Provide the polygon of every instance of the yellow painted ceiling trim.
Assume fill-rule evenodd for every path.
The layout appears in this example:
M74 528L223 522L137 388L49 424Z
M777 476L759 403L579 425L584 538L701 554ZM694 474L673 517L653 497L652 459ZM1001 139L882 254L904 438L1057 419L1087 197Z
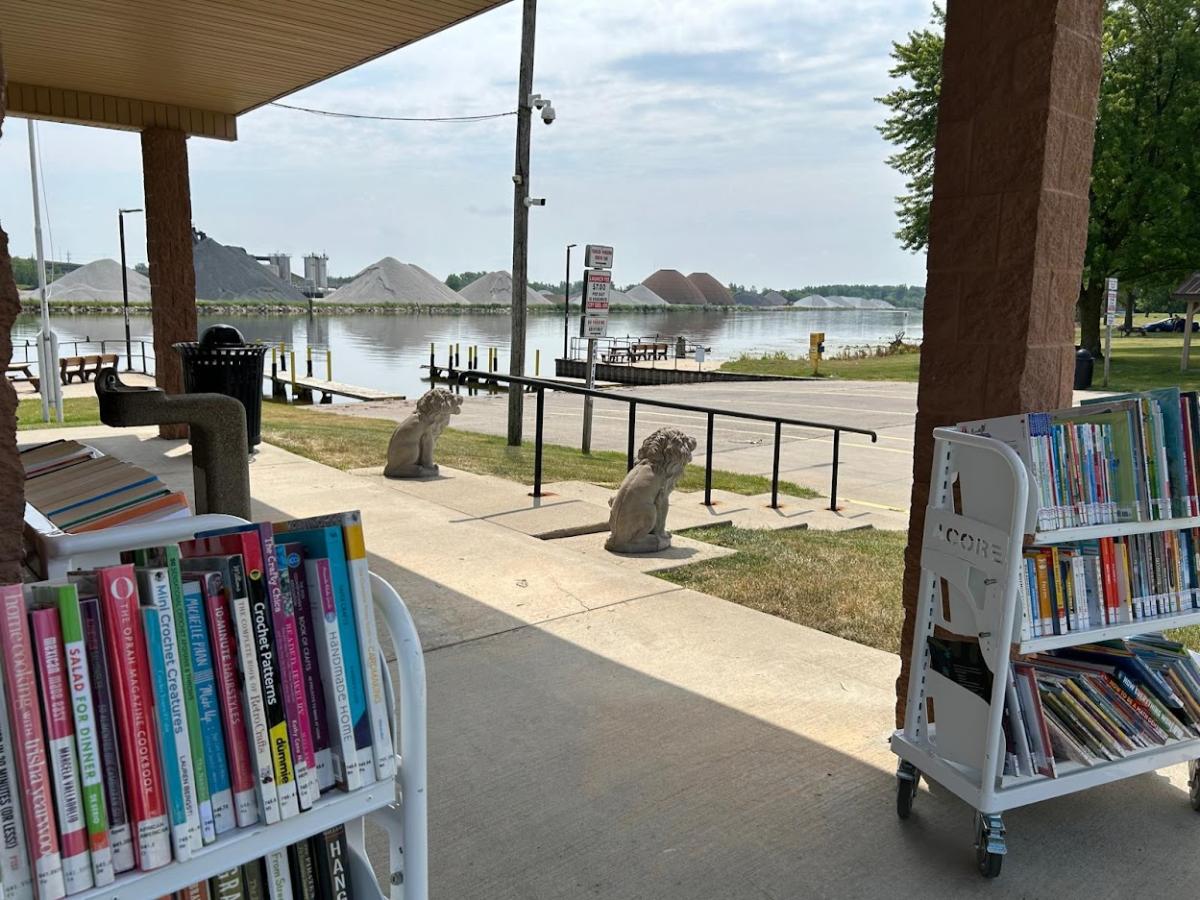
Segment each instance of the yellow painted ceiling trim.
M59 88L9 82L6 89L6 109L11 115L135 131L150 127L161 127L182 130L190 135L232 141L237 139L236 115L175 105Z

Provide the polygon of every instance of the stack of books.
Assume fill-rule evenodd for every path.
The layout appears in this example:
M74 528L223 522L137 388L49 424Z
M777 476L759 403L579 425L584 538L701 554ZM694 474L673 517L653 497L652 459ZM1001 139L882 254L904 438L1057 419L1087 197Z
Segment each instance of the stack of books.
M186 496L181 491L171 491L155 476L143 469L108 456L91 447L72 440L60 440L23 449L20 454L25 473L25 501L38 512L49 526L62 532L75 533L97 530L118 525L181 517L189 514Z
M118 564L72 574L64 582L0 586L0 821L3 835L0 875L3 896L50 900L111 883L122 871L157 869L248 827L271 825L311 809L326 791L354 791L396 773L360 514L349 512L313 519L257 524L204 533L180 544L127 549ZM266 860L267 885L278 887L290 871L287 859ZM272 887L270 897L307 896Z
M1009 668L1004 719L1005 775L1059 777L1065 763L1093 766L1200 736L1200 656L1157 633L1129 639L1085 644L1015 660ZM964 687L989 700L993 682L976 643L929 637L931 666Z
M208 880L191 886L175 894L171 900L273 900L280 897L291 897L295 900L352 900L355 896L348 860L349 851L344 826L339 826L239 867L228 870Z
M1146 392L1089 400L1075 408L959 423L960 430L996 438L1011 446L1021 458L1031 481L1026 531L1030 533L1081 526L1150 521L1200 516L1200 406L1196 392L1166 388Z

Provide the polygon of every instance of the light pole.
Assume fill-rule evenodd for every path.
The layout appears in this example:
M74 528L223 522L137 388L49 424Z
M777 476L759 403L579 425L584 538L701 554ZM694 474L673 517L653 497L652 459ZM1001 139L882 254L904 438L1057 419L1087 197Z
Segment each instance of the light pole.
M578 245L574 243L566 245L566 277L564 291L564 335L563 356L564 360L568 358L569 310L570 269L571 249Z
M123 308L126 350L126 371L132 371L131 331L130 331L129 308L124 225L123 218L126 213L137 213L142 212L142 208L129 208L127 209L119 209L118 213L120 241L122 286L123 296Z

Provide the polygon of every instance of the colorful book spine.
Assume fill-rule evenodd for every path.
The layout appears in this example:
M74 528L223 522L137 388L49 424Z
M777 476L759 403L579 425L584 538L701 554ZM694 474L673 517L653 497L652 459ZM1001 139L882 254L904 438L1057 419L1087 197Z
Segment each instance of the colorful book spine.
M284 544L290 583L292 588L305 694L308 704L319 790L323 791L333 787L335 780L332 770L329 727L324 691L321 683L316 634L304 562L303 546L295 543Z
M109 657L110 675L126 791L138 867L144 871L160 868L171 860L170 827L162 774L158 758L152 680L141 618L135 573L132 565L121 565L98 570L103 622L108 646L112 652Z
M14 754L13 735L10 725L4 677L0 677L0 895L6 900L32 900L34 887L19 796L18 771Z
M49 586L39 586L34 589L35 602L55 604L61 629L63 658L72 712L85 820L93 883L98 887L111 884L115 879L102 768L103 759L94 704L83 619L75 583Z
M210 881L210 893L214 900L245 900L245 890L241 867L228 870L213 877Z
M135 864L132 835L125 800L125 791L108 665L108 653L104 637L99 598L94 596L80 598L80 610L83 626L100 752L100 769L104 784L104 797L114 872L119 873L133 869Z
M267 889L270 900L293 900L293 894L288 855L285 848L268 853L264 858Z
M349 849L344 825L337 825L312 838L318 873L318 882L322 897L332 900L352 900L355 895L349 867Z
M251 759L246 720L240 688L239 653L227 579L228 566L222 571L196 572L205 588L205 603L213 656L213 665L223 724L223 731L236 823L238 827L247 827L259 821L259 811L256 796L256 777ZM184 560L185 566L192 561Z
M357 636L358 628L344 546L345 542L340 524L309 525L315 520L302 520L277 524L276 530L286 532L287 541L299 543L308 557L326 559L332 584L343 658L346 688L350 702L356 750L357 765L363 769L365 781L373 781L375 777L371 727L364 678L364 674ZM347 771L354 767L352 758L346 758Z
M195 680L190 652L178 652L187 645L186 616L183 593L181 554L178 545L168 544L162 546L135 550L128 554L132 559L126 560L126 554L122 553L122 559L144 567L165 568L168 574L173 623L176 630L177 663L186 725L187 738L190 745L189 762L192 778L192 789L196 798L202 843L207 844L216 840L216 834L198 704L194 688Z
M171 723L173 718L162 634L163 619L155 607L143 607L140 611L146 640L156 703L157 742L170 814L172 842L175 859L183 862L191 859L194 846L199 844L198 819L190 819L184 800L184 791L177 754L176 737Z
M200 815L196 797L195 778L184 698L184 684L180 671L180 649L175 637L179 632L174 617L169 572L164 568L139 568L137 572L143 608L143 624L154 687L160 754L171 811L172 841L177 859L185 860L202 847ZM154 618L144 616L145 608L157 612Z
M200 882L189 886L181 891L177 892L175 900L209 900L209 890L207 882Z
M13 741L30 863L38 900L56 900L65 896L66 891L43 727L39 707L37 679L24 594L20 585L0 585L0 611L3 615L3 626L0 630L0 647L7 690L9 721L14 737Z
M70 703L70 696L65 674L61 629L57 610L53 608L36 608L29 615L43 703L43 714L61 845L64 881L68 895L92 888L92 876L86 824L82 800L79 768Z
M356 745L353 709L349 692L347 670L330 562L328 558L308 557L304 562L309 590L309 598L319 651L318 659L326 707L329 712L333 774L338 785L344 790L356 790L373 779L373 764L368 746L366 754L360 754Z
M200 581L188 579L183 584L187 647L191 657L194 681L193 686L200 719L201 736L215 832L221 834L233 829L236 825L229 771L225 750L225 741L208 629L204 589Z
M304 682L294 600L284 549L276 546L268 524L262 535L276 646L281 672L281 685L297 786L299 805L302 810L310 808L319 797L315 755L307 700L304 690Z
M256 655L273 769L273 782L276 790L279 818L288 818L299 813L297 788L282 695L280 670L272 624L271 609L261 542L253 525L241 528L201 534L184 548L191 555L236 554L242 557L248 590L253 636L253 645Z

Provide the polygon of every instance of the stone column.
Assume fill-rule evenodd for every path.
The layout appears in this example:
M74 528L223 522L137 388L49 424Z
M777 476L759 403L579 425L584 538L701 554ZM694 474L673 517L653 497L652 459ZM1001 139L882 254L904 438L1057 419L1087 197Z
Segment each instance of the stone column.
M152 298L152 321L156 367L156 383L168 393L181 393L183 389L182 371L178 355L172 348L172 343L197 339L197 320L191 230L190 188L185 132L163 128L148 128L141 133L147 242ZM166 438L187 437L187 427L183 425L162 425L159 436Z
M923 345L915 431L914 480L904 588L905 619L902 647L902 671L897 686L897 723L903 720L919 572L920 549L932 459L931 429L959 421L1070 405L1073 370L1073 323L1087 233L1089 184L1100 73L1103 0L1014 0L1002 3L951 0L948 5L931 214Z
M20 578L24 505L24 476L16 446L16 417L17 397L12 383L6 378L0 378L0 584L19 582ZM0 366L7 366L12 357L11 330L20 305L11 264L7 235L0 228ZM6 79L2 51L0 47L0 135L4 124Z

